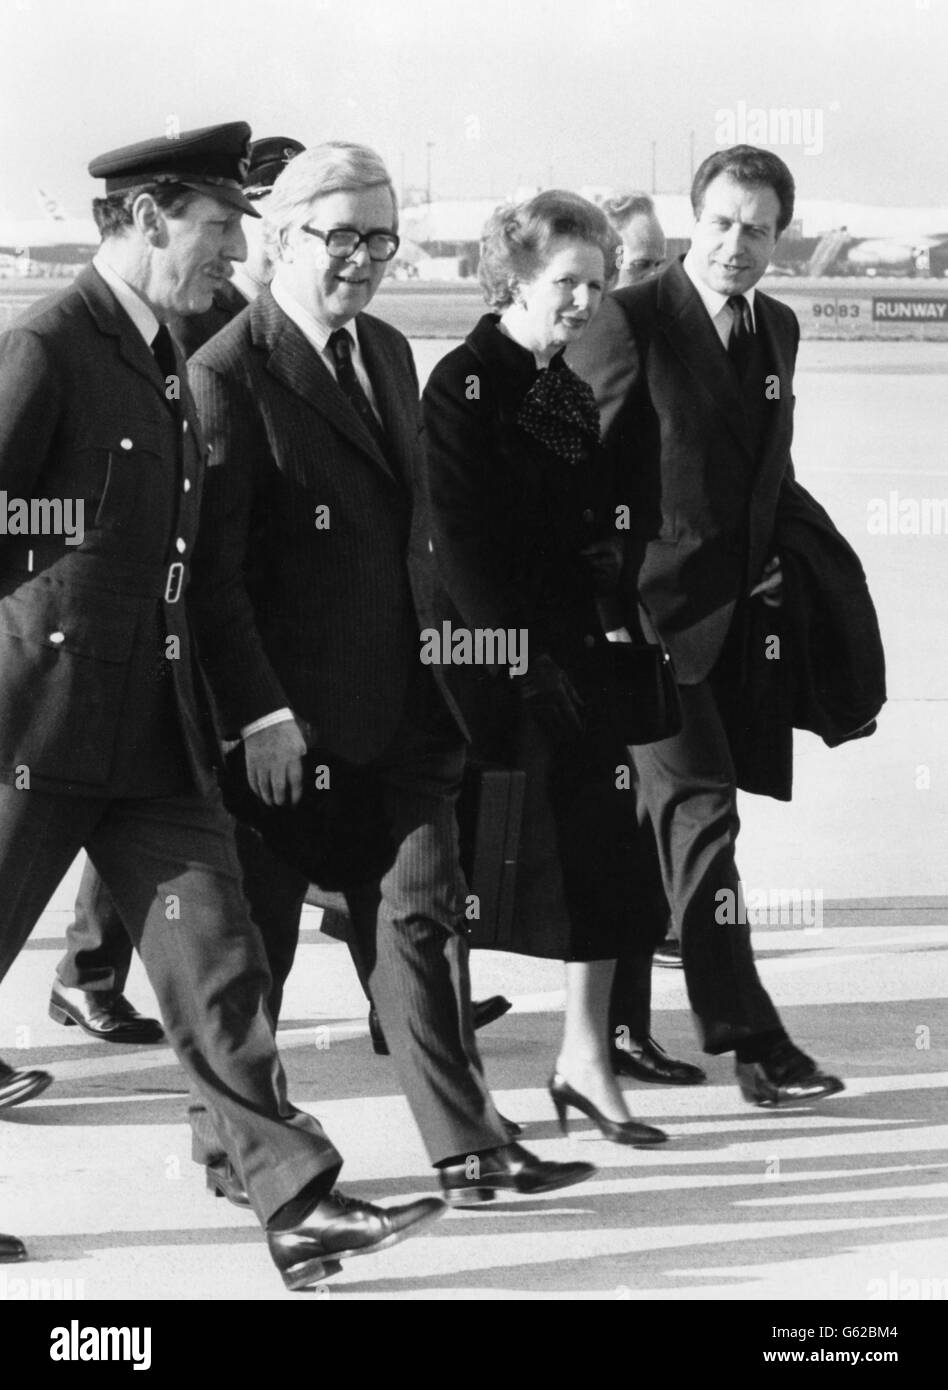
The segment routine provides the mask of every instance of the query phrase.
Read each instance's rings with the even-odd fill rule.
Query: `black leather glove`
[[[616,589],[623,564],[623,543],[618,537],[611,537],[594,542],[583,549],[580,553],[589,569],[592,577],[594,592],[599,596],[612,594]]]
[[[583,702],[564,671],[546,654],[532,660],[525,675],[518,678],[527,709],[554,742],[561,742],[578,738],[583,730]]]

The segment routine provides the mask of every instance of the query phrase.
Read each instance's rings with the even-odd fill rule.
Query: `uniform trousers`
[[[214,1147],[228,1155],[245,1185],[258,1218],[264,1222],[317,1178],[328,1191],[342,1160],[317,1120],[291,1106],[265,1003],[271,984],[262,941],[244,905],[230,822],[216,793],[205,798],[195,793],[165,797],[113,799],[61,795],[0,785],[0,979],[6,974],[78,851],[85,848],[141,957],[159,1003],[166,1033],[204,1110],[199,1119],[205,1136],[213,1130]]]

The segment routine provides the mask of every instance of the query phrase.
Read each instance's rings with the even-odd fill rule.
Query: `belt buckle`
[[[175,603],[179,600],[182,588],[185,568],[183,562],[179,561],[171,563],[168,572],[164,595],[164,601],[170,604]]]

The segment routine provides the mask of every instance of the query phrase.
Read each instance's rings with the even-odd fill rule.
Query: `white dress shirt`
[[[695,269],[695,262],[690,249],[683,260],[683,269],[694,286],[704,306],[710,317],[721,342],[727,349],[734,320],[733,312],[727,303],[729,296],[713,290],[700,278]],[[756,332],[756,322],[754,306],[755,286],[744,292],[744,297],[749,306],[753,331]]]
[[[281,282],[278,268],[270,287],[274,300],[283,311],[300,330],[331,373],[333,378],[337,379],[335,359],[329,345],[329,338],[333,330],[319,321],[292,296]],[[365,393],[380,424],[382,423],[372,385],[364,364],[354,320],[342,325],[352,342],[351,360],[357,378]]]
[[[93,258],[92,265],[112,291],[121,306],[128,315],[150,349],[160,326],[159,322],[148,305],[116,272],[108,263],[100,250]]]

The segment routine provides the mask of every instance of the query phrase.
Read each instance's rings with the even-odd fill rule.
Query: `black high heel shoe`
[[[596,1124],[604,1138],[616,1143],[641,1147],[656,1145],[665,1142],[668,1136],[661,1130],[633,1120],[619,1122],[608,1119],[594,1104],[576,1090],[556,1072],[555,1072],[549,1083],[549,1092],[555,1108],[562,1134],[568,1134],[567,1110],[570,1106],[588,1116]]]

